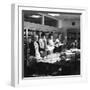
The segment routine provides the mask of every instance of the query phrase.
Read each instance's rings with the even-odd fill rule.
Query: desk
[[[77,60],[77,57],[76,59],[75,56],[77,54],[73,53],[69,52],[71,51],[66,51],[61,53],[56,53],[48,56],[42,59],[40,59],[32,58],[32,59],[29,63],[28,67],[26,67],[28,66],[24,67],[24,72],[25,70],[24,75],[26,77],[30,77],[45,76],[49,76],[47,75],[53,76],[68,75],[79,75],[80,73],[80,61]],[[66,55],[64,59],[62,59],[62,53],[65,55]],[[73,59],[75,58],[75,60]],[[67,60],[68,59],[70,60]]]

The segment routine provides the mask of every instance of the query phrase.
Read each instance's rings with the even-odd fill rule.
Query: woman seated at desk
[[[59,41],[59,36],[58,36],[55,41],[55,44],[54,53],[62,51],[61,50],[62,45],[63,47],[63,43],[61,43],[60,39]]]
[[[71,48],[78,48],[79,45],[77,40],[73,40],[75,41],[71,43]]]

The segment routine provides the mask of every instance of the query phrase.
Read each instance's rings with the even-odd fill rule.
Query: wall
[[[80,21],[78,20],[63,20],[62,23],[62,27],[67,28],[80,28]],[[75,25],[73,27],[72,22],[75,22]]]
[[[77,29],[79,30],[80,26],[80,20],[76,19],[71,20],[73,19],[71,19],[67,19],[69,20],[59,20],[58,22],[58,26],[59,28],[63,28],[63,31],[67,37],[67,29],[68,29],[72,28]],[[72,25],[72,22],[75,22],[75,25]],[[74,29],[72,29],[72,30],[73,30]]]
[[[24,22],[24,28],[35,30],[46,31],[53,31],[58,30],[58,29],[52,26],[44,25],[33,23],[28,22]]]
[[[88,12],[87,21],[89,24],[90,22],[90,2],[89,2],[90,0],[1,0],[0,5],[0,89],[2,90],[6,89],[5,90],[9,89],[7,90],[13,90],[14,88],[10,86],[11,70],[11,3],[19,2],[22,3],[27,3],[33,6],[38,6],[45,7],[43,6],[50,7],[60,7],[64,6],[71,7],[83,7],[87,8]],[[35,86],[37,87],[33,86],[25,88],[21,87],[20,86],[19,90],[25,90],[23,89],[27,90],[25,89],[32,90],[57,90],[55,89],[60,90],[60,89],[63,90],[90,90],[90,69],[89,71],[90,65],[89,66],[90,60],[90,54],[89,56],[90,50],[90,39],[89,41],[90,35],[89,36],[90,32],[90,27],[87,26],[87,22],[86,24],[87,29],[84,31],[83,36],[83,45],[84,57],[83,55],[84,60],[88,60],[87,64],[88,62],[88,70],[87,68],[88,74],[88,83],[81,83],[59,84],[59,83],[54,85],[50,84],[51,85]],[[17,87],[16,89],[18,89]]]

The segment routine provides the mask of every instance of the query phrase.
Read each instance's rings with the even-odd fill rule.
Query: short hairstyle
[[[48,38],[52,38],[50,37],[54,35],[52,34],[51,32],[48,37]]]
[[[41,35],[41,37],[44,37],[45,35],[44,31]]]

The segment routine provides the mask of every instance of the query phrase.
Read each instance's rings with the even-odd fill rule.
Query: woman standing
[[[38,60],[39,59],[41,58],[39,51],[39,46],[38,39],[38,35],[35,35],[34,39],[35,38],[34,44],[35,50],[35,56]]]
[[[49,54],[53,53],[54,47],[53,35],[51,34],[49,34],[48,40],[47,49],[49,53]]]
[[[46,50],[47,42],[44,32],[43,34],[42,32],[41,37],[39,40],[40,49],[40,53],[42,57],[46,56]]]

